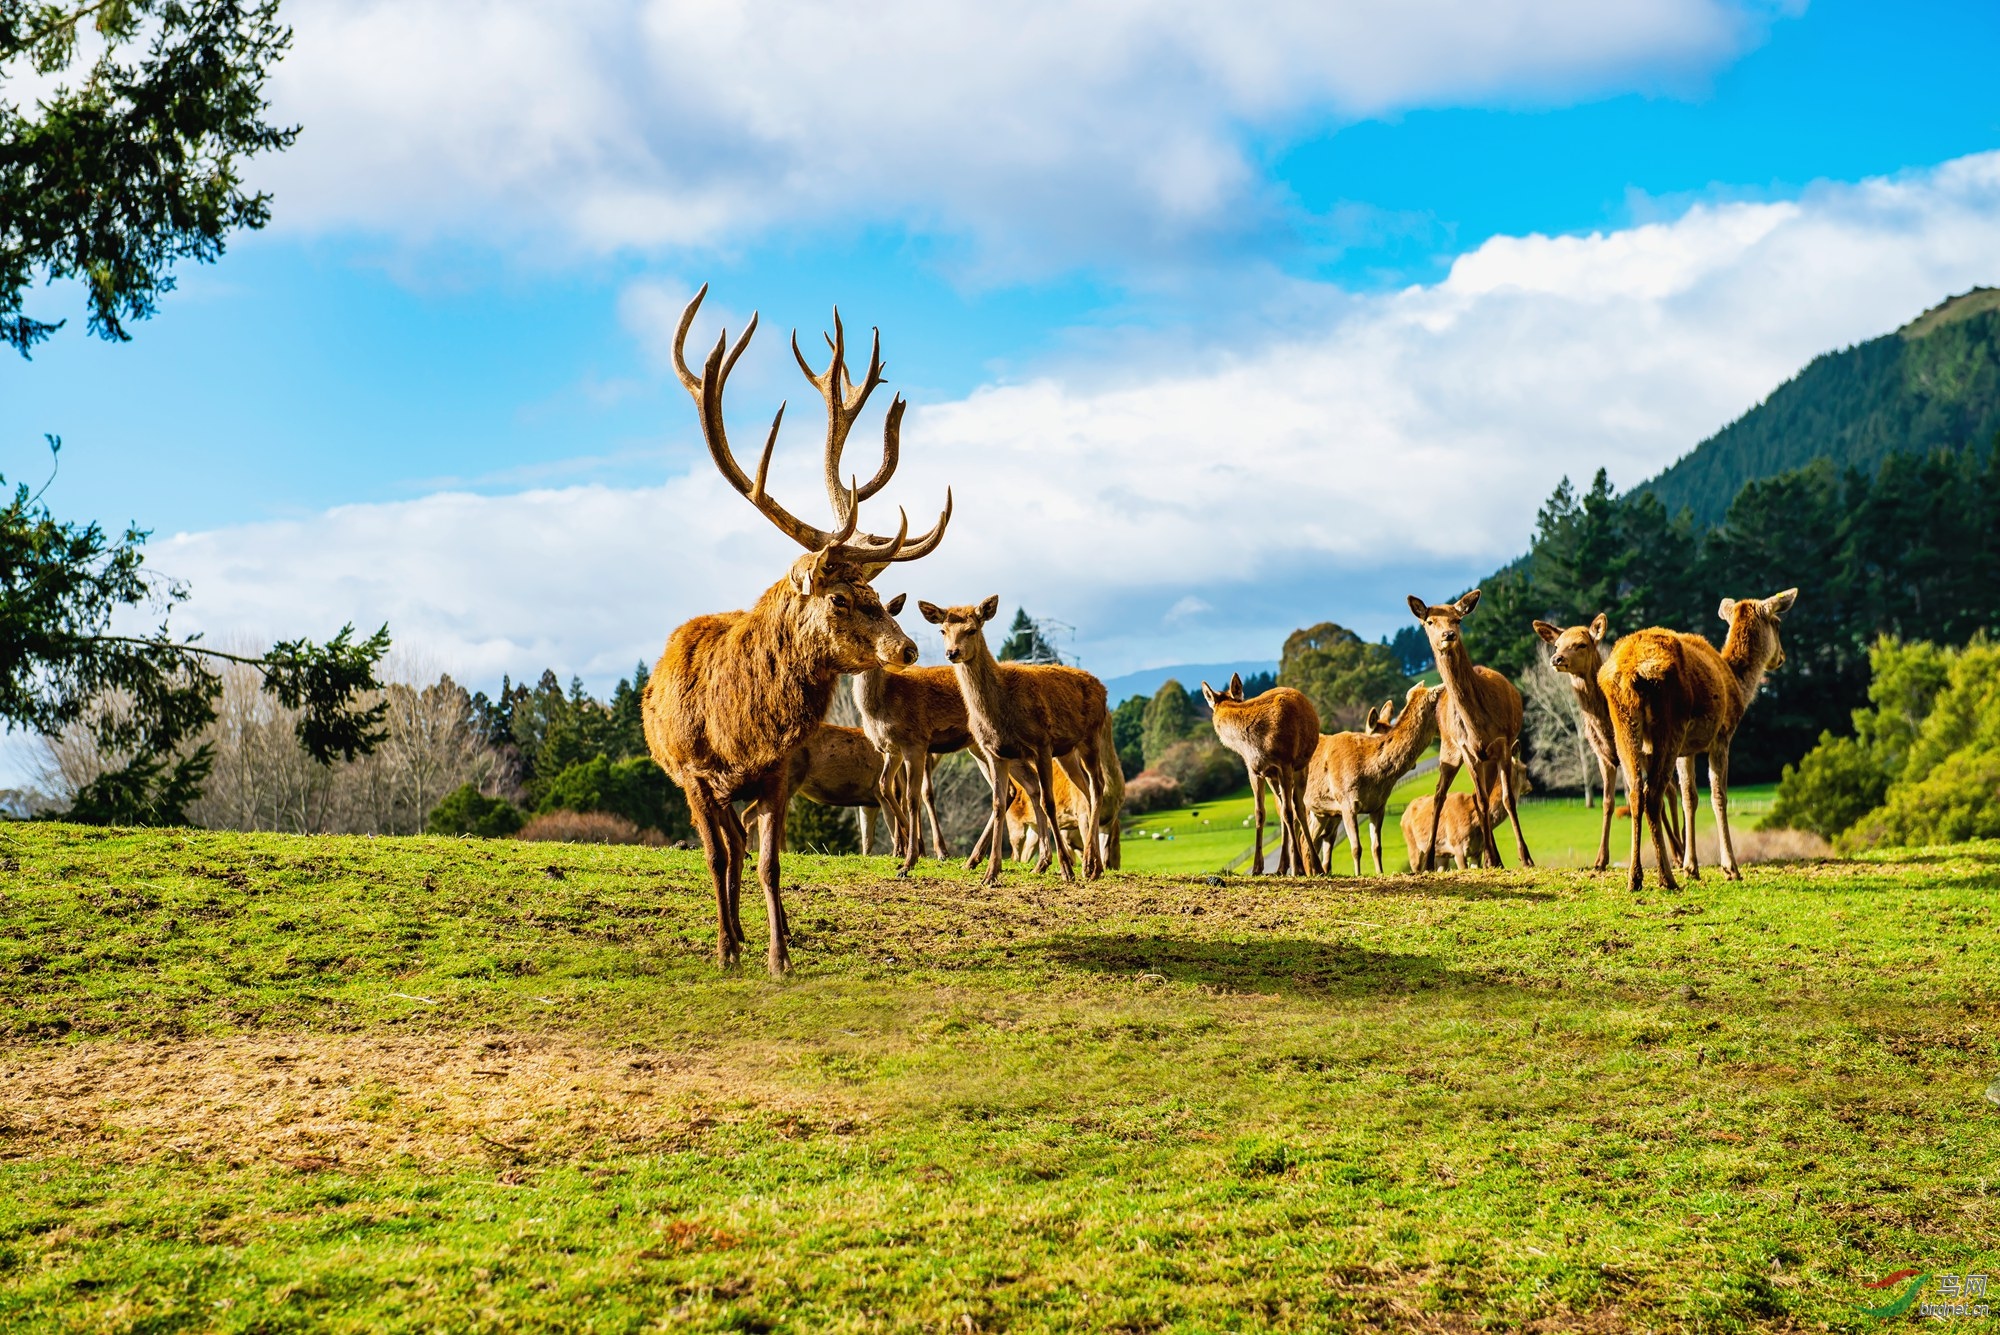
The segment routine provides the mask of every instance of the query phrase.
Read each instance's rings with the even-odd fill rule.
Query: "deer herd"
[[[894,564],[923,558],[942,542],[953,512],[949,489],[936,524],[913,539],[904,513],[892,537],[861,532],[858,512],[895,474],[906,402],[896,395],[885,416],[881,464],[866,484],[841,473],[846,437],[884,376],[877,331],[862,381],[853,382],[837,310],[824,372],[816,372],[792,337],[793,357],[825,403],[824,479],[835,527],[824,531],[794,516],[766,490],[784,407],[777,409],[753,476],[740,467],[726,437],[722,391],[757,327],[755,314],[733,345],[723,330],[696,375],[685,360],[685,340],[708,290],[705,285],[684,309],[673,342],[673,366],[694,403],[710,458],[730,485],[805,550],[748,610],[697,616],[673,631],[645,689],[642,716],[651,753],[685,793],[715,892],[719,962],[734,965],[745,943],[738,902],[752,824],[770,932],[767,965],[774,975],[790,968],[780,868],[790,796],[883,812],[902,876],[917,864],[927,819],[933,855],[948,855],[931,776],[936,756],[969,750],[992,788],[992,813],[967,863],[997,882],[1004,843],[1071,881],[1118,867],[1122,781],[1103,682],[1073,666],[997,662],[984,636],[999,601],[917,607],[941,634],[948,667],[918,667],[918,645],[897,624],[905,596],[882,601],[872,584]],[[1432,648],[1441,684],[1411,686],[1399,711],[1387,701],[1358,730],[1324,734],[1310,698],[1283,686],[1246,700],[1239,676],[1220,692],[1202,683],[1218,739],[1243,759],[1256,798],[1252,874],[1264,869],[1265,788],[1276,796],[1279,874],[1313,876],[1330,869],[1337,837],[1345,837],[1362,874],[1361,820],[1368,821],[1377,875],[1390,793],[1434,743],[1439,747],[1435,789],[1408,806],[1401,823],[1413,870],[1501,863],[1496,828],[1510,822],[1520,864],[1533,865],[1520,820],[1522,695],[1502,674],[1472,661],[1459,628],[1481,597],[1476,589],[1447,604],[1408,601]],[[1534,621],[1554,669],[1570,679],[1605,792],[1596,870],[1608,868],[1614,775],[1624,776],[1633,817],[1628,886],[1642,885],[1643,829],[1649,827],[1661,881],[1674,888],[1674,863],[1696,877],[1694,757],[1706,753],[1723,874],[1738,878],[1727,815],[1729,744],[1764,675],[1784,662],[1778,627],[1797,596],[1794,589],[1766,599],[1722,601],[1728,636],[1719,652],[1701,637],[1653,627],[1627,636],[1605,653],[1606,618],[1566,629]],[[860,729],[826,722],[841,677],[849,676]],[[1470,768],[1470,793],[1449,793],[1458,771]]]

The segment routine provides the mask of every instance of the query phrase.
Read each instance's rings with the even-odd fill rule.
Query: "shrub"
[[[1847,847],[1878,845],[1920,846],[1959,842],[1976,838],[2000,837],[2000,751],[1971,749],[1952,753],[1921,779],[1896,784],[1890,789],[1885,803],[1853,826],[1840,842]]]
[[[574,812],[600,812],[618,815],[639,828],[656,830],[670,839],[692,838],[693,830],[684,796],[650,758],[636,758],[615,762],[601,755],[570,765],[546,785],[536,811],[541,814],[562,810]]]
[[[1123,802],[1123,812],[1128,815],[1142,815],[1152,811],[1172,809],[1183,805],[1183,794],[1178,780],[1156,770],[1145,770],[1126,781]]]
[[[1232,792],[1246,782],[1243,762],[1236,754],[1215,741],[1191,740],[1174,744],[1159,756],[1153,768],[1174,778],[1188,801],[1208,800]]]
[[[513,834],[521,828],[524,818],[519,809],[504,799],[482,795],[475,784],[468,782],[449,794],[428,814],[426,832],[436,835],[494,838]]]
[[[1772,812],[1762,821],[1761,828],[1805,830],[1832,840],[1882,803],[1889,787],[1889,777],[1873,751],[1855,739],[1822,732],[1818,746],[1795,765],[1785,766]]]
[[[628,819],[608,812],[580,812],[557,809],[536,816],[521,827],[515,837],[527,841],[604,844],[638,844],[657,846],[666,844],[665,838],[656,830],[643,830]]]

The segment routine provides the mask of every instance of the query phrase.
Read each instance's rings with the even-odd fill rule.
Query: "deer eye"
[[[833,607],[839,610],[847,610],[851,605],[851,600],[846,594],[835,593],[829,598]]]

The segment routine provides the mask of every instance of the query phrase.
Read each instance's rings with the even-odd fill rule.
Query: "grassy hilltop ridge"
[[[1993,1103],[2000,987],[1991,949],[2000,844],[1905,852],[1851,862],[1752,868],[1747,880],[1634,897],[1588,872],[1519,872],[1313,883],[1124,874],[1078,889],[1011,870],[997,893],[950,866],[895,882],[884,859],[788,859],[798,970],[788,981],[716,971],[706,877],[695,853],[427,839],[304,838],[12,825],[1,843],[0,1328],[68,1330],[1320,1330],[1337,1327],[1863,1328],[1864,1283],[1898,1269],[1992,1271],[2000,1161]],[[754,896],[744,906],[755,956],[764,930]]]

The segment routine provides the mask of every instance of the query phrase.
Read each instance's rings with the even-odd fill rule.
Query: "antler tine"
[[[679,378],[686,390],[698,400],[700,393],[700,383],[689,370],[684,357],[684,344],[694,319],[708,291],[708,286],[705,282],[684,309],[677,328],[672,348],[673,362]]]
[[[858,499],[855,498],[853,485],[851,480],[849,489],[848,502],[842,509],[845,515],[842,528],[830,538],[830,545],[846,544],[854,535],[858,521]]]
[[[899,506],[899,528],[897,534],[885,547],[879,549],[866,549],[862,553],[868,578],[873,579],[895,561],[906,540],[908,531],[908,520],[906,511]]]
[[[938,521],[932,529],[913,542],[899,544],[900,548],[892,559],[898,561],[908,561],[918,559],[931,553],[940,544],[953,513],[953,499],[951,490],[948,486],[946,501]]]
[[[818,551],[830,545],[827,533],[793,516],[765,491],[769,466],[785,410],[783,403],[778,409],[761,452],[755,481],[745,475],[735,460],[727,440],[722,407],[722,391],[728,367],[740,355],[748,339],[748,330],[732,352],[725,336],[720,337],[705,361],[702,375],[695,388],[701,415],[703,435],[715,464],[732,486],[780,529],[809,551]]]

